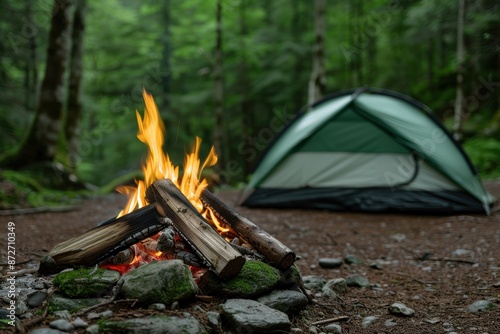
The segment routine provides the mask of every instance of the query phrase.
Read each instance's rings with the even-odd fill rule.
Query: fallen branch
[[[318,326],[327,324],[338,321],[345,321],[350,319],[350,317],[348,316],[338,316],[338,317],[327,319],[319,321],[314,322],[310,325],[314,326]]]
[[[132,302],[131,308],[132,307],[133,307],[138,300],[139,299],[128,299],[118,300],[114,300],[114,296],[112,299],[89,307],[82,309],[74,313],[74,315],[82,315],[97,308],[108,305],[120,303]]]

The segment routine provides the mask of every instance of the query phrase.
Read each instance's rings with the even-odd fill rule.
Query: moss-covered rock
[[[207,332],[205,328],[201,325],[197,319],[192,316],[188,316],[183,318],[171,316],[158,316],[158,317],[131,319],[118,321],[101,321],[99,324],[99,332],[108,333],[142,333],[155,334],[164,333],[181,334],[185,333],[196,334],[206,334]]]
[[[292,288],[298,287],[301,285],[302,279],[300,271],[298,267],[294,264],[290,268],[281,271],[281,278],[279,282],[279,287],[287,289]]]
[[[61,295],[55,294],[50,298],[49,305],[49,313],[52,313],[58,311],[66,310],[70,312],[74,312],[82,308],[90,307],[91,306],[105,302],[108,299],[104,298],[89,298],[73,299],[67,298]]]
[[[262,262],[257,261],[247,260],[239,273],[235,276],[227,280],[220,279],[216,274],[209,272],[203,276],[200,282],[200,287],[204,293],[225,298],[254,298],[266,293],[275,288],[281,277],[281,273],[277,269]]]
[[[154,261],[148,264],[142,266],[124,275],[120,281],[121,289],[121,293],[128,298],[137,299],[141,304],[163,303],[168,305],[176,301],[184,300],[193,296],[199,290],[191,274],[189,267],[179,260],[171,260],[169,261]]]
[[[120,279],[120,274],[116,271],[100,269],[96,270],[92,268],[81,268],[59,273],[55,276],[53,282],[54,286],[64,295],[73,298],[103,297],[110,294],[114,285]]]

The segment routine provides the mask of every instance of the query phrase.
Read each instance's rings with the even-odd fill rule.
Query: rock
[[[67,310],[70,312],[74,312],[79,309],[92,306],[106,301],[106,299],[102,298],[77,299],[71,299],[63,297],[59,295],[54,295],[49,302],[49,310],[52,312],[63,310]]]
[[[343,293],[347,292],[347,283],[345,279],[341,278],[337,278],[327,281],[327,282],[323,288],[327,287],[338,293]]]
[[[38,328],[31,331],[30,330],[30,334],[62,334],[65,333],[56,329],[46,328]]]
[[[287,315],[280,311],[270,308],[265,305],[255,301],[246,299],[230,299],[221,305],[222,312],[221,319],[224,327],[230,329],[235,328],[236,332],[249,333],[261,333],[265,334],[278,333],[287,333],[290,331],[291,325]]]
[[[69,311],[67,310],[62,310],[58,311],[54,311],[53,314],[57,317],[61,319],[70,320],[71,320],[71,315]]]
[[[397,325],[397,324],[393,319],[389,319],[384,322],[384,326],[389,327],[393,327]]]
[[[346,255],[344,258],[344,262],[347,264],[362,264],[365,262],[362,259],[355,255],[351,255]]]
[[[453,254],[451,255],[458,256],[462,256],[471,254],[472,252],[468,250],[464,249],[457,249],[451,253]]]
[[[119,280],[120,276],[119,272],[112,270],[106,270],[99,268],[98,270],[87,268],[82,268],[69,271],[62,272],[56,275],[53,280],[54,286],[64,295],[68,297],[75,298],[103,297],[111,294],[114,284]]]
[[[363,318],[362,322],[362,326],[363,328],[367,328],[377,321],[378,319],[378,317],[374,316],[368,316],[364,318]]]
[[[496,308],[497,307],[492,301],[486,300],[479,300],[475,302],[467,307],[467,310],[470,312],[478,312],[491,310]]]
[[[104,321],[99,324],[99,332],[112,333],[128,333],[133,334],[137,333],[160,334],[164,333],[175,334],[182,334],[186,333],[193,334],[206,334],[207,332],[205,328],[199,323],[197,319],[189,315],[188,317],[183,318],[172,316],[157,316],[150,318],[143,318],[131,319],[120,321]]]
[[[382,265],[376,262],[371,262],[373,263],[370,263],[369,267],[372,269],[378,270],[382,270],[383,269]]]
[[[312,334],[318,334],[317,328],[314,326],[312,326],[308,328],[308,332]]]
[[[327,333],[340,334],[342,333],[342,329],[340,325],[338,324],[330,324],[323,327],[323,330]]]
[[[45,300],[48,294],[44,291],[40,290],[37,290],[32,292],[27,295],[27,303],[30,308],[35,308],[41,305]]]
[[[285,313],[290,314],[297,313],[306,307],[309,303],[308,299],[302,292],[290,290],[278,290],[270,293],[270,294],[260,297],[257,301],[267,306]]]
[[[105,310],[107,311],[99,312],[100,313],[94,312],[90,312],[87,316],[87,318],[91,320],[100,319],[105,319],[110,318],[113,314],[114,313],[110,310]]]
[[[76,319],[72,321],[72,325],[77,329],[78,328],[87,328],[89,326],[87,322],[86,322],[82,319],[78,317]]]
[[[281,277],[281,275],[278,270],[262,262],[257,261],[247,260],[239,273],[235,276],[226,280],[221,280],[217,275],[210,271],[205,274],[201,279],[199,286],[204,293],[209,295],[213,294],[223,298],[254,298],[260,296],[273,290],[276,286]]]
[[[339,258],[321,258],[320,260],[319,258],[319,263],[320,267],[325,268],[336,268],[340,267],[343,263],[343,259]]]
[[[406,235],[401,233],[397,233],[393,235],[390,238],[395,241],[398,242],[402,242],[406,240]]]
[[[163,303],[167,305],[179,300],[184,300],[194,296],[198,289],[189,269],[189,267],[179,260],[172,260],[168,261],[154,261],[140,267],[124,275],[120,280],[121,292],[126,298],[137,299],[141,304]]]
[[[368,287],[369,285],[369,281],[368,279],[357,274],[355,274],[346,278],[346,285],[352,287]]]
[[[99,334],[99,325],[95,324],[90,326],[85,330],[85,334]]]
[[[161,311],[166,309],[166,305],[162,303],[153,303],[155,304],[150,304],[148,307],[148,309],[157,310],[157,311]]]
[[[289,268],[280,272],[281,276],[280,280],[277,286],[284,289],[288,289],[300,286],[302,279],[300,271],[298,267],[294,264]]]
[[[391,314],[403,316],[410,316],[414,315],[415,311],[402,303],[398,302],[391,304],[388,309]]]
[[[58,319],[49,323],[49,326],[52,328],[57,329],[61,331],[67,332],[71,332],[74,328],[74,326],[68,321],[64,319]]]
[[[307,275],[309,276],[303,276],[303,283],[305,288],[311,291],[321,291],[323,287],[326,283],[327,282],[325,278],[321,276]]]
[[[16,301],[15,308],[17,317],[18,316],[22,315],[28,312],[29,311],[28,307],[24,301],[19,299]]]
[[[210,311],[206,313],[206,314],[208,322],[209,325],[214,329],[218,328],[220,324],[220,314],[217,312]]]

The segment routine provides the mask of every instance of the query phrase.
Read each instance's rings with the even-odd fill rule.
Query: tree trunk
[[[81,94],[82,72],[83,64],[82,60],[83,54],[83,39],[85,24],[85,17],[84,13],[85,7],[85,0],[77,0],[73,23],[72,34],[72,45],[70,59],[70,69],[69,82],[68,101],[65,128],[65,138],[67,142],[68,156],[65,162],[72,171],[76,171],[76,165],[78,154],[79,126],[82,112],[82,99]]]
[[[241,1],[239,8],[240,44],[241,60],[239,66],[239,76],[241,100],[240,106],[241,116],[241,139],[243,147],[242,151],[245,152],[248,150],[249,143],[247,139],[250,131],[250,123],[249,119],[252,113],[251,102],[248,96],[250,89],[248,74],[248,66],[246,56],[247,49],[246,40],[248,32],[246,22],[245,1]],[[246,176],[250,173],[251,163],[251,159],[245,157],[244,162],[244,175]]]
[[[219,161],[218,168],[223,169],[225,164],[224,157],[225,156],[222,148],[223,140],[222,141],[223,133],[223,91],[222,62],[222,0],[217,0],[216,9],[216,39],[215,48],[214,71],[214,78],[215,92],[214,96],[215,114],[214,139],[214,144],[216,152],[219,156]]]
[[[463,114],[463,89],[464,55],[465,52],[464,47],[464,22],[465,4],[465,0],[459,0],[459,5],[457,23],[457,78],[456,95],[454,117],[453,135],[455,140],[460,141],[462,140]]]
[[[163,99],[162,100],[162,110],[168,110],[170,102],[170,56],[171,52],[170,39],[170,0],[164,0],[162,6],[163,33],[162,38],[162,47],[163,45],[161,64],[161,83]]]
[[[61,124],[64,102],[64,76],[67,66],[69,33],[70,33],[71,2],[67,0],[54,1],[48,44],[47,59],[45,73],[41,88],[36,115],[28,136],[20,147],[18,152],[6,158],[2,163],[12,167],[18,167],[28,165],[37,162],[52,162],[55,157],[57,145],[61,128]]]
[[[25,92],[25,108],[31,111],[35,109],[35,104],[37,93],[38,78],[37,65],[37,51],[36,34],[28,36],[28,54],[26,55],[25,80],[24,84]],[[26,17],[30,18],[33,17],[33,5],[31,1],[26,2]]]
[[[308,98],[308,105],[310,106],[324,95],[326,84],[326,77],[324,65],[325,49],[324,50],[325,32],[325,14],[326,0],[315,0],[315,10],[314,14],[315,30],[315,42],[313,52],[313,63],[311,75],[309,83]]]

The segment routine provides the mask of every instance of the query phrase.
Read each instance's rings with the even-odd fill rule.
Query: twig
[[[338,317],[327,319],[319,321],[314,322],[310,325],[316,326],[328,324],[333,322],[340,321],[348,320],[351,318],[348,316],[338,316]]]
[[[0,279],[6,278],[12,276],[22,276],[28,274],[32,274],[38,272],[38,269],[32,268],[34,269],[23,269],[18,271],[12,272],[8,272],[8,274],[3,276],[0,276]]]
[[[122,303],[129,302],[133,302],[131,306],[133,307],[138,300],[139,299],[128,299],[118,300],[114,300],[114,296],[111,300],[101,303],[82,309],[75,313],[73,314],[76,315],[82,315],[90,311],[100,307],[112,304]]]
[[[80,207],[79,206],[73,205],[69,205],[67,206],[48,207],[26,208],[17,209],[5,210],[0,210],[0,216],[11,215],[32,214],[36,213],[51,212],[58,212],[71,211],[76,209]]]
[[[377,272],[379,273],[385,273],[402,276],[407,277],[416,282],[424,285],[431,284],[435,284],[438,283],[433,281],[429,282],[426,282],[413,277],[412,275],[407,274],[399,272],[387,271]]]
[[[447,258],[428,258],[427,261],[435,261],[450,262],[454,262],[461,263],[470,264],[472,265],[477,264],[477,262],[468,260],[461,259]]]

